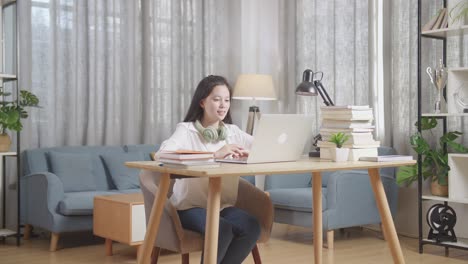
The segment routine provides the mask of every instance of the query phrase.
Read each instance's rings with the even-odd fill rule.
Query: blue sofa
[[[333,249],[333,241],[334,229],[372,224],[376,224],[381,222],[378,210],[376,205],[367,170],[354,170],[346,171],[326,172],[322,173],[322,190],[323,230],[327,232],[328,247]],[[311,227],[313,222],[311,180],[311,174],[293,174],[291,175],[273,175],[265,178],[265,191],[269,192],[271,198],[274,206],[274,222],[307,227]],[[380,170],[381,177],[392,214],[395,215],[397,206],[398,187],[395,180],[395,168],[385,168]],[[378,150],[379,155],[390,155],[395,154],[394,149],[386,147],[380,147]]]
[[[22,153],[21,199],[21,219],[25,226],[25,237],[28,237],[32,226],[36,226],[48,230],[52,233],[51,239],[50,250],[55,252],[60,233],[67,232],[93,230],[93,201],[95,195],[108,195],[120,193],[129,193],[140,192],[138,174],[138,170],[128,168],[124,166],[124,161],[150,160],[150,153],[158,150],[159,146],[151,145],[126,145],[124,146],[77,146],[46,148],[27,150]]]

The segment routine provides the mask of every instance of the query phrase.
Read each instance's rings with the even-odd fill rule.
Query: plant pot
[[[440,185],[437,180],[431,182],[431,191],[432,195],[439,196],[447,197],[448,195],[448,185]]]
[[[349,152],[349,148],[337,148],[330,150],[332,160],[336,162],[344,162],[348,160]]]
[[[6,152],[10,151],[11,144],[11,140],[9,135],[7,134],[0,134],[0,152]]]

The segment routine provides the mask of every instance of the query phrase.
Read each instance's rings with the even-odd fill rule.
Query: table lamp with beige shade
[[[260,112],[259,107],[255,105],[256,101],[261,100],[276,100],[277,98],[273,83],[272,75],[256,74],[241,74],[237,79],[234,90],[232,98],[234,99],[247,100],[253,100],[253,105],[249,107],[249,115],[247,123],[247,127],[246,132],[252,135],[253,133],[255,122],[259,120],[260,116]]]

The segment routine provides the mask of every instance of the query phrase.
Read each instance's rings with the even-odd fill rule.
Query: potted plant
[[[334,143],[336,146],[335,150],[331,150],[332,161],[339,162],[347,161],[348,159],[349,152],[349,148],[344,148],[342,147],[345,142],[349,139],[349,135],[347,135],[342,132],[337,132],[339,133],[333,133],[328,141]]]
[[[6,132],[8,130],[17,131],[21,131],[23,127],[20,119],[28,118],[28,114],[25,109],[27,107],[38,107],[39,100],[36,95],[28,91],[22,90],[21,89],[19,97],[19,103],[15,100],[10,101],[6,100],[0,101],[0,152],[5,152],[10,150],[11,140],[9,136]],[[0,96],[5,99],[7,97],[11,95],[11,93],[4,92],[3,90],[0,90]]]
[[[415,152],[422,155],[422,175],[424,180],[429,178],[432,180],[431,187],[431,192],[433,195],[444,196],[448,196],[448,173],[450,169],[448,162],[448,154],[450,149],[461,153],[468,153],[468,148],[454,141],[463,133],[456,131],[452,132],[448,132],[441,136],[439,140],[439,144],[432,148],[428,142],[423,138],[422,134],[418,132],[410,137],[410,143]],[[400,185],[408,185],[417,180],[418,178],[418,166],[417,165],[401,167],[400,168],[397,174],[397,183]],[[421,120],[421,131],[429,131],[433,135],[432,129],[437,126],[437,121],[434,117],[430,118],[424,117]]]

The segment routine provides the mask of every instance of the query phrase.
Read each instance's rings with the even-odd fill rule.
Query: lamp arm
[[[334,106],[334,104],[333,102],[326,91],[324,87],[319,80],[315,80],[317,81],[314,81],[315,86],[316,86],[319,93],[323,100],[325,105],[328,106]],[[325,97],[324,95],[325,93]]]

